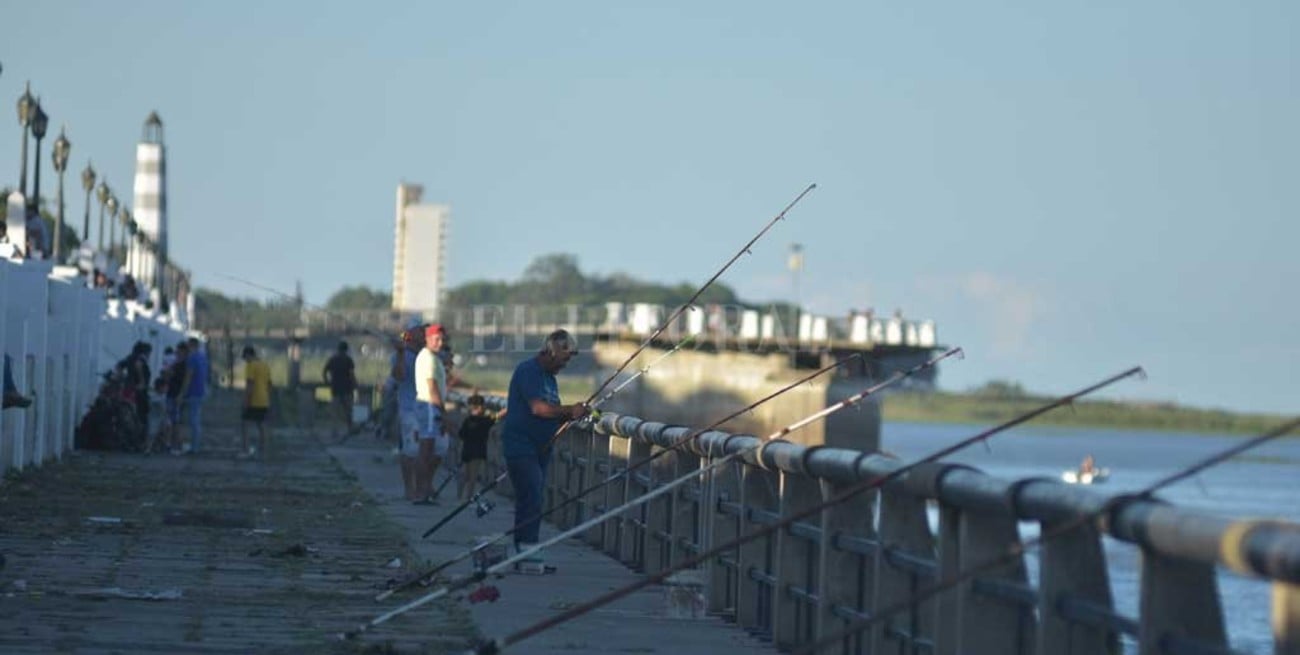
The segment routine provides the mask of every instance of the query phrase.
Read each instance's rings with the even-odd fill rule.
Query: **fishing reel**
[[[481,498],[475,505],[475,513],[478,518],[482,518],[483,517],[494,509],[495,505],[490,501],[485,498]]]

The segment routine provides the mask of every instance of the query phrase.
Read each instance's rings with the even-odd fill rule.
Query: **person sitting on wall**
[[[3,409],[16,408],[28,408],[32,403],[32,399],[25,396],[20,393],[13,379],[11,357],[6,353],[3,358]]]

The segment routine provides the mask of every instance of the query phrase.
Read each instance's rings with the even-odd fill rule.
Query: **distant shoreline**
[[[1138,403],[1111,401],[1078,401],[1071,407],[1058,408],[1035,419],[1036,424],[1069,427],[1115,429],[1131,429],[1168,432],[1247,435],[1264,433],[1286,420],[1275,415],[1242,413],[1185,407],[1169,403]],[[883,420],[889,422],[996,424],[1015,418],[1051,401],[1052,397],[1036,396],[999,397],[977,394],[904,392],[885,395],[881,401]]]

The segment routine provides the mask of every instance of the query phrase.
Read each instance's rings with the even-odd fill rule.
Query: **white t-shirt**
[[[431,404],[432,400],[429,392],[428,379],[434,379],[444,403],[446,396],[446,374],[444,366],[434,352],[426,348],[420,350],[415,363],[415,383],[418,401]]]

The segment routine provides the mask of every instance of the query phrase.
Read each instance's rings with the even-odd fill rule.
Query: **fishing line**
[[[1241,453],[1284,435],[1300,427],[1299,417],[1245,442],[1218,452],[1176,472],[1134,493],[1120,494],[1111,498],[1096,511],[1085,513],[1054,527],[1038,536],[1010,546],[1006,553],[974,565],[901,601],[872,612],[871,617],[852,623],[843,629],[809,644],[795,648],[792,653],[811,653],[840,641],[899,613],[913,608],[917,605],[977,576],[1011,564],[1030,550],[1049,540],[1096,520],[1108,522],[1122,506],[1132,501],[1149,500],[1156,491],[1175,483],[1194,476]]]
[[[829,364],[702,428],[692,430],[681,440],[669,447],[658,450],[650,456],[622,469],[567,499],[538,517],[537,522],[562,510],[610,484],[628,476],[634,471],[669,453],[673,452],[691,442],[698,436],[716,428],[793,389],[823,374],[861,357],[860,353]],[[512,535],[530,522],[502,533],[440,564],[411,580],[376,596],[375,601],[381,601],[402,590],[427,583],[436,574],[457,563],[465,560]]]
[[[586,531],[611,517],[648,502],[696,478],[701,478],[750,452],[759,450],[767,444],[858,402],[875,393],[934,365],[948,357],[962,353],[962,348],[954,348],[905,372],[896,372],[890,378],[785,426],[762,439],[754,446],[727,455],[698,470],[688,473],[654,488],[646,493],[587,521],[572,527],[505,560],[469,575],[448,582],[444,587],[380,616],[352,632],[344,634],[345,638],[352,638],[405,612],[442,597],[453,591],[482,580],[488,575],[502,571],[517,562],[526,559],[554,544]]]
[[[1036,409],[953,444],[879,478],[863,481],[849,487],[828,499],[773,522],[754,532],[739,536],[626,586],[614,590],[501,638],[484,642],[473,651],[478,655],[489,655],[628,595],[647,586],[662,581],[675,572],[695,566],[750,541],[767,536],[785,528],[797,521],[811,516],[827,508],[847,500],[862,492],[876,488],[903,475],[921,465],[937,460],[1022,423],[1120,380],[1142,372],[1141,367],[1134,367],[1081,390],[1059,398]],[[843,407],[842,403],[832,407]]]
[[[594,399],[642,352],[648,347],[689,308],[693,307],[701,295],[742,256],[751,252],[750,248],[770,230],[776,223],[784,219],[787,213],[815,188],[817,184],[810,184],[774,217],[714,274],[684,303],[679,306],[591,393],[583,404],[590,407]],[[448,523],[470,506],[478,503],[483,496],[490,492],[508,477],[508,471],[503,471],[472,498],[460,504],[423,533],[422,538],[426,538]],[[541,450],[543,454],[550,450],[559,437],[574,423],[574,419],[568,419],[560,425]]]

